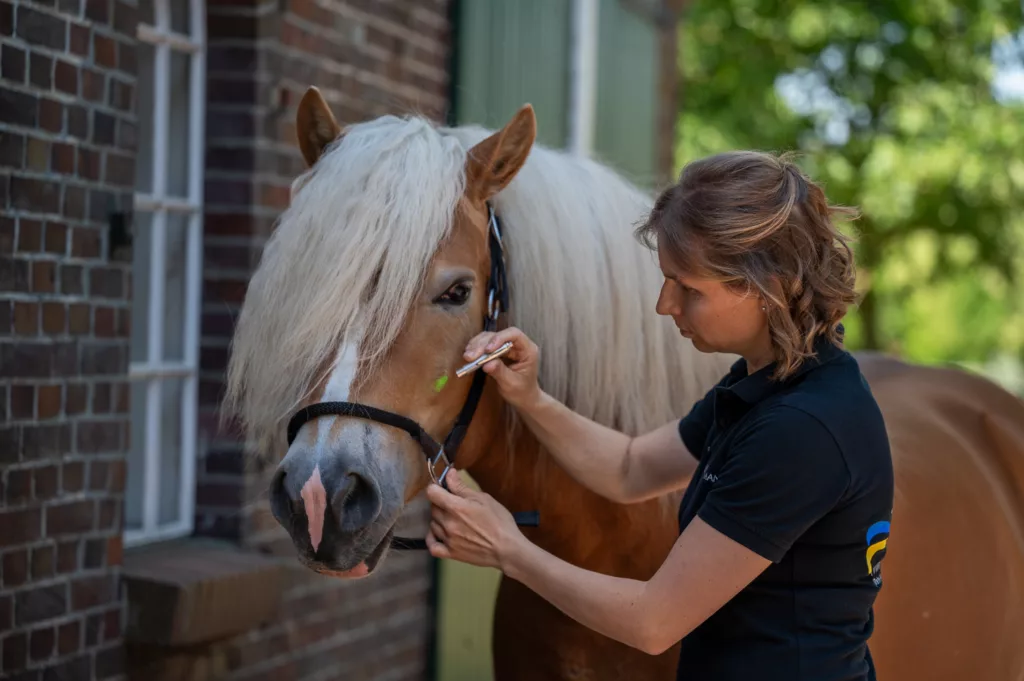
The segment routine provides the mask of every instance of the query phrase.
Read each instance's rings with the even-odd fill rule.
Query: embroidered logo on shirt
[[[890,527],[890,523],[886,521],[880,521],[871,525],[868,529],[866,535],[867,548],[866,553],[866,564],[868,572],[877,588],[881,586],[881,560],[885,556]]]
[[[702,479],[705,481],[713,483],[717,482],[718,476],[705,470],[703,474]]]

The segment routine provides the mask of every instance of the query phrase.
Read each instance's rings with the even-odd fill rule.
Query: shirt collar
[[[835,359],[843,354],[844,350],[831,342],[824,336],[819,336],[813,345],[814,356],[807,358],[793,374],[781,381],[771,378],[778,364],[774,362],[748,376],[746,360],[741,358],[733,364],[727,381],[716,390],[717,403],[724,392],[738,398],[748,405],[753,405],[791,384],[814,369]],[[840,337],[842,334],[842,327],[840,327]],[[731,405],[734,400],[728,400]]]

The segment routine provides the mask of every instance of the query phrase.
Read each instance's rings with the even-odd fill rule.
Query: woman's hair
[[[735,151],[703,158],[685,165],[678,182],[661,193],[646,222],[637,229],[636,236],[651,249],[661,244],[668,259],[688,273],[720,281],[735,289],[756,292],[764,302],[777,365],[774,376],[778,380],[790,375],[813,353],[814,342],[822,335],[835,344],[842,345],[841,321],[850,305],[856,302],[854,257],[846,237],[833,224],[834,217],[856,218],[856,209],[830,205],[822,189],[805,175],[789,157],[751,151]]]

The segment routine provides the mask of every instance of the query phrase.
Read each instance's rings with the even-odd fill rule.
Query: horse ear
[[[318,88],[309,86],[298,106],[296,118],[296,127],[299,146],[308,166],[312,167],[321,155],[325,147],[339,136],[342,130]]]
[[[468,153],[466,173],[467,185],[467,193],[470,197],[481,201],[489,199],[508,185],[525,163],[536,137],[536,120],[534,110],[530,104],[525,104],[503,128],[470,149]]]

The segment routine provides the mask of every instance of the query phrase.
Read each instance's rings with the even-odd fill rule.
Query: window
[[[202,226],[205,12],[202,0],[139,0],[137,107],[138,119],[138,148],[134,203],[131,354],[131,439],[125,500],[125,544],[134,545],[191,534],[193,524],[193,504],[195,484],[199,310],[200,306]]]

